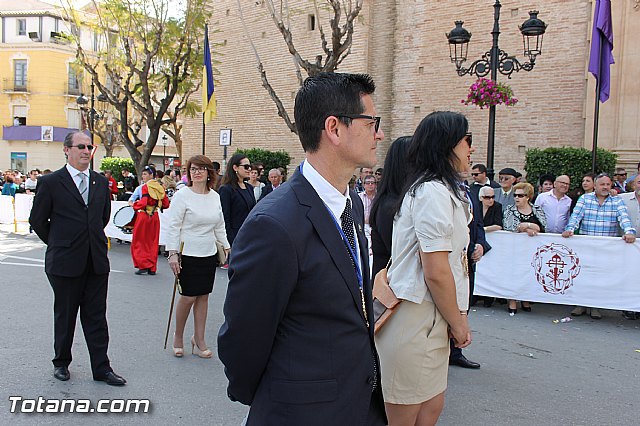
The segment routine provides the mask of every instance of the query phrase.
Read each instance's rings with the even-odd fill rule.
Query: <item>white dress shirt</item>
[[[90,190],[90,174],[89,169],[82,171],[75,169],[74,167],[67,163],[66,166],[67,171],[69,172],[78,190],[82,179],[78,174],[82,173],[86,176],[87,188],[87,197]]]
[[[571,198],[566,195],[559,199],[555,195],[553,190],[539,194],[535,201],[535,205],[541,206],[545,214],[547,223],[544,232],[560,234],[564,231],[568,223],[570,216],[570,210],[572,202]]]
[[[342,226],[341,217],[345,209],[347,198],[349,196],[348,185],[346,185],[343,193],[341,193],[334,187],[321,175],[315,170],[308,160],[305,160],[302,166],[302,174],[312,186],[320,198],[333,215],[336,221]],[[358,234],[354,228],[354,233],[356,248],[356,253],[361,270],[362,263],[360,257],[358,241]],[[353,199],[351,203],[353,207]],[[354,225],[355,227],[355,218]]]

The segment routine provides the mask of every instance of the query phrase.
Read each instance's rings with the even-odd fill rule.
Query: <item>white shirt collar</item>
[[[68,163],[67,162],[66,167],[67,169],[71,176],[71,177],[75,179],[78,174],[78,173],[82,173],[86,175],[88,179],[90,176],[88,167],[86,170],[82,171],[79,170],[75,168]]]
[[[336,220],[340,223],[340,218],[345,208],[348,192],[348,186],[345,187],[344,193],[341,193],[334,187],[321,175],[315,170],[306,158],[302,166],[302,173],[317,193],[321,199],[333,214]]]

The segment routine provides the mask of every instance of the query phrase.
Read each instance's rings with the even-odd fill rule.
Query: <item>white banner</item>
[[[0,195],[0,224],[14,224],[14,215],[13,198],[9,195]]]
[[[558,234],[540,234],[531,238],[527,234],[499,231],[487,233],[486,237],[492,248],[477,265],[474,294],[478,295],[538,302],[634,311],[640,312],[640,241],[630,244],[626,243],[619,237],[594,237],[577,235],[569,238],[563,238]]]

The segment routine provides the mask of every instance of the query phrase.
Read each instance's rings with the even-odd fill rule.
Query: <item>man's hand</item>
[[[476,262],[476,263],[480,260],[484,253],[484,249],[482,245],[480,244],[476,244],[473,252],[471,256],[472,261]]]
[[[629,234],[631,233],[623,235],[623,240],[627,243],[634,243],[636,239],[636,236],[633,234]]]
[[[564,231],[561,235],[563,236],[561,237],[568,238],[574,235],[573,231]]]

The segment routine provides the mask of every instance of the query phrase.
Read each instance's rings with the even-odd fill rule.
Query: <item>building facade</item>
[[[0,169],[17,169],[24,173],[32,169],[57,169],[66,163],[61,143],[69,132],[87,128],[86,105],[83,111],[77,100],[80,95],[89,95],[91,82],[86,80],[82,68],[75,64],[76,45],[66,39],[64,35],[73,34],[79,36],[84,49],[89,52],[96,51],[99,47],[98,37],[88,26],[79,28],[63,19],[62,11],[52,5],[35,0],[0,0],[0,124],[2,131],[0,139]],[[177,156],[173,140],[168,137],[166,148],[159,142],[151,159],[161,170],[163,159]],[[93,141],[98,147],[94,156],[95,169],[99,169],[101,160],[106,153],[97,136]],[[115,146],[114,156],[130,157],[124,146]],[[98,115],[99,119],[109,120],[106,114]],[[100,112],[100,102],[95,102],[95,109]]]
[[[446,34],[454,27],[454,21],[460,19],[472,34],[466,66],[490,49],[494,1],[473,2],[458,0],[366,0],[357,22],[351,54],[340,66],[338,72],[369,72],[377,83],[375,101],[385,135],[379,154],[380,165],[390,143],[397,137],[411,134],[421,119],[431,111],[450,110],[462,112],[469,118],[476,148],[474,161],[485,163],[489,111],[461,104],[476,77],[458,77],[450,60]],[[594,2],[589,0],[553,1],[501,1],[500,48],[523,61],[523,40],[518,28],[527,18],[530,9],[540,10],[539,17],[549,25],[534,71],[514,73],[510,79],[499,74],[498,80],[509,83],[520,103],[512,107],[497,106],[495,168],[512,167],[522,170],[527,149],[566,146],[591,148],[595,82],[587,72]],[[233,129],[231,153],[240,148],[257,147],[290,152],[296,166],[304,156],[296,135],[291,133],[277,113],[276,107],[262,86],[257,68],[259,56],[270,80],[290,113],[298,84],[295,67],[282,38],[269,15],[265,0],[255,2],[215,1],[210,27],[214,59],[218,60],[216,80],[218,115],[206,128],[206,154],[218,162],[223,157],[218,136],[221,128]],[[613,1],[614,53],[616,64],[612,66],[611,98],[600,109],[599,146],[618,152],[620,165],[633,170],[640,159],[640,90],[634,70],[640,59],[640,37],[633,30],[640,20],[640,0]],[[289,1],[293,38],[303,57],[310,59],[322,53],[317,25],[328,27],[328,11],[322,8],[317,12],[308,0]],[[202,151],[202,126],[199,119],[185,120],[183,158]]]

